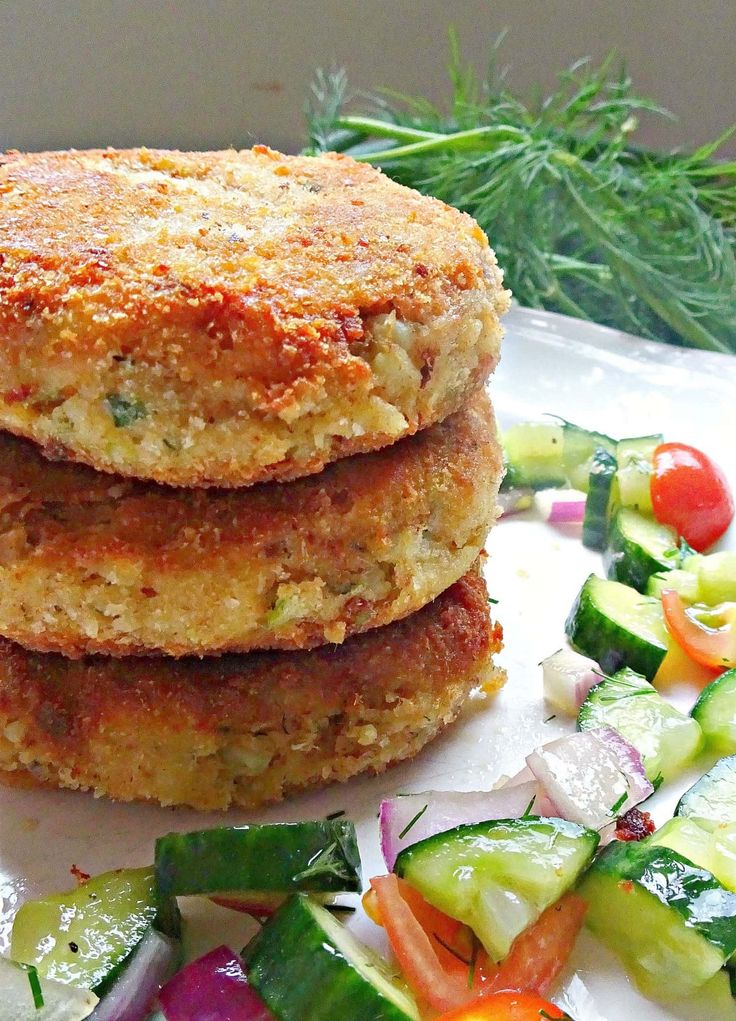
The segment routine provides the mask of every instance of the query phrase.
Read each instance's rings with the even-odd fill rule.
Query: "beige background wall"
[[[647,129],[649,142],[690,145],[706,140],[736,121],[736,0],[519,0],[512,2],[485,0],[189,0],[0,0],[0,149],[142,144],[193,147],[245,146],[259,140],[292,150],[302,144],[302,104],[315,65],[345,64],[356,86],[386,85],[439,98],[443,94],[447,24],[456,24],[467,54],[483,65],[490,41],[504,26],[510,29],[504,52],[514,85],[551,81],[555,71],[582,54],[602,55],[613,46],[624,55],[641,90],[652,95],[681,116],[678,124]]]

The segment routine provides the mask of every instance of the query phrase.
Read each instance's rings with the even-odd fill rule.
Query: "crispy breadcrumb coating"
[[[415,755],[429,740],[455,718],[469,693],[480,684],[488,693],[503,684],[503,674],[493,667],[491,656],[501,647],[502,629],[489,621],[486,586],[475,569],[418,613],[402,621],[352,639],[339,647],[325,647],[307,652],[266,652],[204,660],[138,659],[125,661],[94,656],[79,661],[34,653],[0,640],[0,778],[16,784],[37,783],[83,790],[125,801],[147,799],[166,805],[182,804],[205,810],[257,806],[302,789],[345,780],[361,772],[380,772],[399,760]]]
[[[239,486],[314,473],[334,459],[388,445],[457,411],[496,366],[501,334],[499,319],[510,299],[485,234],[469,216],[391,181],[378,170],[336,154],[308,157],[285,156],[259,145],[247,152],[186,153],[148,150],[0,154],[0,426],[41,443],[50,456],[80,460],[100,470],[182,486]]]
[[[383,625],[417,610],[462,576],[477,558],[495,516],[502,461],[489,400],[481,393],[461,412],[411,438],[383,450],[338,461],[318,475],[285,484],[270,483],[239,490],[188,490],[117,478],[74,464],[49,464],[30,442],[0,433],[0,634],[27,647],[74,656],[97,651],[119,656],[163,653],[176,656],[267,648],[300,648],[342,640],[348,635]]]

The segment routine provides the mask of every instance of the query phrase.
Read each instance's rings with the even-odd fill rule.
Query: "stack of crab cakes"
[[[259,805],[305,787],[378,771],[415,753],[456,716],[471,690],[501,684],[491,656],[500,648],[501,628],[492,622],[478,560],[494,516],[503,463],[484,383],[499,359],[502,315],[510,300],[486,237],[470,217],[392,182],[377,170],[340,156],[291,157],[260,147],[244,152],[89,151],[0,156],[0,725],[0,774],[5,782],[80,788],[123,800],[144,799],[205,809]]]

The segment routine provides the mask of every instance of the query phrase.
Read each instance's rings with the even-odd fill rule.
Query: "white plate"
[[[376,812],[381,797],[390,792],[429,789],[482,789],[491,786],[501,773],[515,773],[535,745],[573,729],[557,719],[544,723],[550,712],[542,702],[539,661],[562,644],[564,619],[585,576],[601,567],[599,557],[581,548],[578,527],[553,528],[532,512],[500,523],[489,538],[488,582],[507,636],[502,662],[509,672],[508,685],[495,701],[474,700],[458,723],[414,761],[377,778],[361,779],[257,813],[233,812],[226,817],[143,805],[119,805],[68,792],[24,792],[0,788],[0,952],[7,949],[11,918],[18,904],[27,896],[71,887],[70,866],[92,873],[125,865],[141,865],[151,862],[155,837],[172,829],[185,830],[230,822],[305,819],[345,809],[358,826],[366,877],[385,871],[378,850]],[[736,447],[733,442],[736,358],[675,349],[560,316],[515,308],[508,317],[503,362],[490,387],[501,424],[551,413],[616,436],[658,432],[704,448],[721,464],[736,487]],[[584,934],[571,962],[594,994],[601,1016],[608,1019],[722,1021],[736,1014],[717,1014],[707,1005],[664,1009],[639,997],[614,959]],[[252,930],[245,916],[192,901],[184,905],[191,954],[225,941],[240,949]],[[352,923],[360,935],[382,948],[382,933],[359,914]],[[665,820],[682,785],[659,793],[654,817]]]

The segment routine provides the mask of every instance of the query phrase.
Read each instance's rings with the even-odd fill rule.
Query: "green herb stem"
[[[689,153],[656,153],[637,144],[634,138],[642,111],[650,116],[667,115],[654,101],[637,95],[626,72],[614,73],[612,56],[596,68],[581,60],[559,75],[558,85],[547,96],[525,101],[511,91],[494,68],[499,42],[493,48],[490,75],[480,82],[471,66],[463,65],[456,38],[451,36],[450,101],[445,112],[423,98],[386,93],[371,97],[350,97],[344,72],[316,75],[308,112],[311,153],[335,147],[359,160],[381,166],[393,179],[469,212],[489,235],[508,283],[520,304],[586,318],[647,337],[719,352],[736,351],[736,160],[717,162],[717,154],[731,131]],[[352,110],[356,98],[365,108]]]
[[[356,116],[340,116],[336,121],[336,126],[350,132],[360,132],[378,138],[388,138],[403,142],[414,142],[441,137],[435,132],[427,131],[385,121],[375,118]]]
[[[356,159],[363,162],[380,163],[439,152],[447,153],[460,150],[481,148],[486,149],[499,142],[513,140],[524,141],[524,134],[511,126],[485,127],[456,132],[449,134],[436,134],[403,146],[379,151],[356,155]]]
[[[684,310],[674,290],[660,274],[655,288],[647,282],[646,266],[614,244],[609,231],[588,205],[574,184],[568,180],[568,191],[578,210],[579,216],[578,222],[591,239],[607,252],[610,263],[617,270],[634,292],[642,298],[693,347],[729,354],[730,348],[705,329],[696,317]]]

